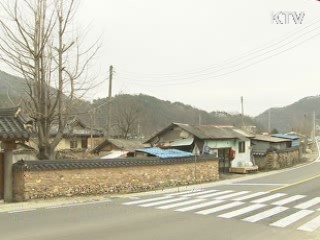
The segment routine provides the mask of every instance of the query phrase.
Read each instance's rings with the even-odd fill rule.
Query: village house
[[[26,123],[25,119],[21,114],[21,109],[18,107],[11,108],[0,108],[0,140],[1,144],[0,159],[0,199],[4,199],[5,202],[11,202],[13,198],[13,173],[12,169],[13,159],[13,152],[17,147],[18,144],[28,141],[30,135],[25,123]]]
[[[291,144],[290,148],[291,147],[299,147],[300,145],[300,138],[299,136],[284,134],[272,134],[272,137],[282,138],[283,139],[290,140]]]
[[[284,149],[290,148],[292,144],[291,140],[282,138],[274,137],[266,135],[255,135],[255,137],[251,139],[252,147],[252,151],[253,155],[265,155],[267,151],[281,150]]]
[[[149,143],[153,147],[177,149],[190,152],[194,154],[209,154],[219,158],[219,166],[220,172],[246,172],[252,170],[257,170],[257,168],[252,161],[251,156],[251,146],[250,139],[254,136],[232,126],[200,125],[194,125],[178,123],[173,123],[157,133],[144,143]]]
[[[134,153],[136,149],[140,149],[149,146],[148,144],[143,144],[141,141],[133,139],[105,139],[102,143],[95,147],[91,152],[98,155],[102,158],[108,159],[113,158],[125,157],[130,156],[134,156]]]
[[[56,151],[67,150],[85,150],[93,148],[99,138],[103,137],[103,131],[87,127],[83,122],[76,118],[73,118],[68,121],[63,133],[63,137],[57,146]],[[50,136],[56,136],[58,129],[58,125],[53,125],[50,132]]]
[[[91,149],[100,143],[103,136],[103,131],[87,127],[85,124],[78,119],[73,117],[68,121],[64,130],[62,138],[58,144],[56,148],[56,152],[58,153],[57,157],[60,158],[76,156],[85,152],[89,149]],[[34,133],[30,141],[30,147],[37,149],[38,145],[38,141],[37,137]],[[52,125],[50,132],[50,136],[53,137],[58,133],[58,125]],[[71,152],[72,156],[68,154]]]

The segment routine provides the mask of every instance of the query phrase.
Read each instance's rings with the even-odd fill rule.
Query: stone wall
[[[69,162],[63,161],[38,161],[36,164],[31,162],[20,162],[14,165],[14,197],[15,201],[24,201],[37,198],[47,198],[71,196],[119,193],[128,193],[161,189],[169,187],[180,186],[219,180],[218,159],[198,158],[195,169],[194,158],[192,158],[163,160],[157,159],[138,159],[112,161],[108,160],[73,161]],[[196,181],[193,173],[196,168]]]
[[[292,148],[294,149],[289,149],[273,151],[268,152],[264,155],[260,156],[254,156],[255,162],[258,166],[260,170],[269,170],[280,169],[293,166],[297,164],[298,163],[302,162],[302,161],[299,148]]]

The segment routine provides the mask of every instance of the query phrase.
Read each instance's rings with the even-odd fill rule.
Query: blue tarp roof
[[[175,149],[166,149],[166,150],[158,148],[147,148],[143,149],[139,149],[135,151],[147,153],[154,156],[164,159],[169,158],[179,158],[188,157],[192,156],[192,153],[179,150]]]
[[[292,140],[296,140],[300,139],[300,137],[291,135],[279,134],[272,134],[272,137],[276,137],[281,138]]]

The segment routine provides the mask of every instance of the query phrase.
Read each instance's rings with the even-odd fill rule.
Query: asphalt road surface
[[[151,194],[137,197],[123,198],[112,198],[108,201],[55,206],[53,207],[29,209],[0,213],[0,235],[2,240],[62,240],[66,239],[89,240],[101,239],[120,240],[132,239],[139,240],[173,239],[200,240],[204,239],[225,240],[282,240],[286,239],[295,240],[315,240],[320,239],[320,162],[315,162],[305,166],[278,172],[274,174],[247,180],[236,179],[231,183],[203,188],[197,187],[191,190],[180,192]]]

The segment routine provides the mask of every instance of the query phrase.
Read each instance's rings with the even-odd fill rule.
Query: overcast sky
[[[254,116],[271,107],[278,107],[290,104],[304,97],[320,94],[319,44],[320,40],[320,2],[315,0],[230,0],[226,1],[210,0],[81,0],[78,12],[78,21],[82,29],[88,26],[89,34],[86,40],[92,41],[101,36],[102,47],[94,65],[99,80],[104,82],[92,91],[87,98],[107,97],[108,91],[107,77],[109,65],[115,66],[113,93],[144,94],[151,95],[164,100],[183,102],[207,111],[222,110],[230,112],[240,112],[240,96],[244,97],[244,114]],[[291,17],[288,24],[273,24],[272,14],[280,11],[294,11],[298,14],[302,12],[306,14],[301,24],[295,24]],[[282,14],[280,21],[284,21]]]

